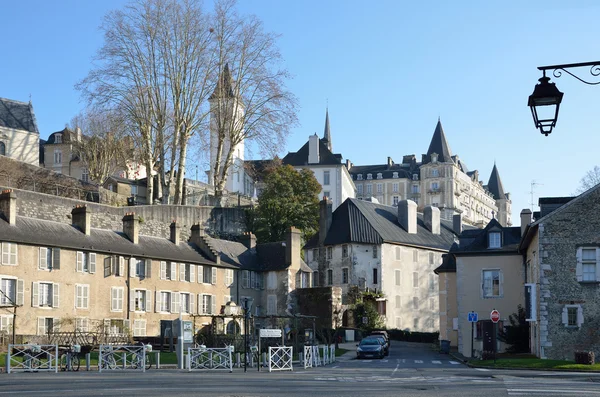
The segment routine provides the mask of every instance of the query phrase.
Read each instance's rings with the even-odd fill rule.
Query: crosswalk
[[[456,365],[460,365],[461,363],[457,361],[447,360],[432,360],[410,359],[396,359],[396,364],[427,364],[442,365],[447,364]],[[394,360],[382,359],[384,360],[360,360],[360,362],[367,363],[388,363]]]

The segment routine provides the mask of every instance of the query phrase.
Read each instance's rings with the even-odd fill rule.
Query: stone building
[[[423,214],[417,214],[417,204],[409,200],[402,201],[395,207],[349,198],[333,212],[331,202],[325,199],[320,202],[320,230],[304,247],[308,265],[314,272],[315,286],[336,286],[342,288],[342,304],[348,304],[349,286],[358,286],[360,290],[367,290],[383,293],[377,303],[379,314],[383,316],[386,327],[415,331],[436,332],[439,328],[439,304],[438,279],[432,271],[440,265],[443,254],[447,252],[462,228],[459,216],[456,225],[440,218],[440,209],[430,206],[426,207]]]
[[[527,313],[530,324],[530,342],[531,352],[540,358],[574,360],[574,351],[594,351],[597,358],[600,353],[600,238],[598,231],[600,224],[600,184],[576,197],[550,198],[540,198],[540,213],[533,223],[530,210],[521,211],[521,226],[523,230],[523,237],[519,248],[524,257]]]
[[[487,185],[479,180],[479,174],[477,170],[470,171],[462,160],[452,153],[439,119],[427,152],[419,162],[415,155],[404,155],[401,163],[396,163],[388,156],[386,164],[374,165],[354,165],[347,161],[347,167],[356,187],[356,197],[361,199],[374,197],[382,204],[395,206],[399,201],[410,199],[418,204],[418,210],[421,211],[427,206],[439,207],[442,219],[451,220],[454,214],[462,214],[462,218],[465,223],[482,227],[495,217],[504,226],[511,226],[511,203],[509,194],[505,193],[498,170],[495,163]]]
[[[0,155],[9,157],[32,165],[39,166],[39,144],[40,138],[35,116],[31,102],[27,103],[3,98],[0,98]]]

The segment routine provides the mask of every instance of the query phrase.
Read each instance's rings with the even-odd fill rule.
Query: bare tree
[[[280,67],[282,59],[276,44],[277,36],[264,31],[261,21],[254,17],[240,17],[235,10],[236,0],[219,0],[215,5],[214,28],[214,39],[217,62],[218,80],[214,92],[211,96],[211,127],[213,128],[215,141],[211,143],[212,158],[211,181],[214,185],[217,199],[221,198],[225,187],[229,171],[233,164],[233,157],[236,146],[242,142],[255,142],[262,153],[275,154],[285,141],[292,127],[296,124],[296,97],[286,89],[285,82],[291,77],[285,68]]]
[[[588,171],[580,181],[580,184],[576,191],[577,194],[580,194],[592,188],[600,183],[600,166],[594,166],[594,168]]]

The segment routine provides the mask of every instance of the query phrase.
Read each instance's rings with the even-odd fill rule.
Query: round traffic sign
[[[497,323],[498,322],[500,318],[500,314],[499,311],[494,309],[491,313],[490,316],[491,320],[493,323]]]

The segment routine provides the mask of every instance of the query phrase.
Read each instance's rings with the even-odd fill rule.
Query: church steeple
[[[436,153],[438,156],[438,162],[451,162],[452,158],[451,151],[445,136],[439,117],[437,124],[424,162],[427,163],[431,161],[431,154]]]
[[[494,166],[489,179],[488,184],[488,189],[492,194],[495,200],[501,199],[505,199],[506,197],[498,170],[494,161]]]
[[[326,145],[331,152],[332,150],[332,144],[330,130],[330,126],[328,112],[328,107],[326,110],[326,117],[324,131],[323,141]]]
[[[232,79],[228,64],[226,63],[222,72],[219,78],[214,91],[208,99],[212,99],[220,97],[229,98],[234,98],[234,94],[232,84]]]

